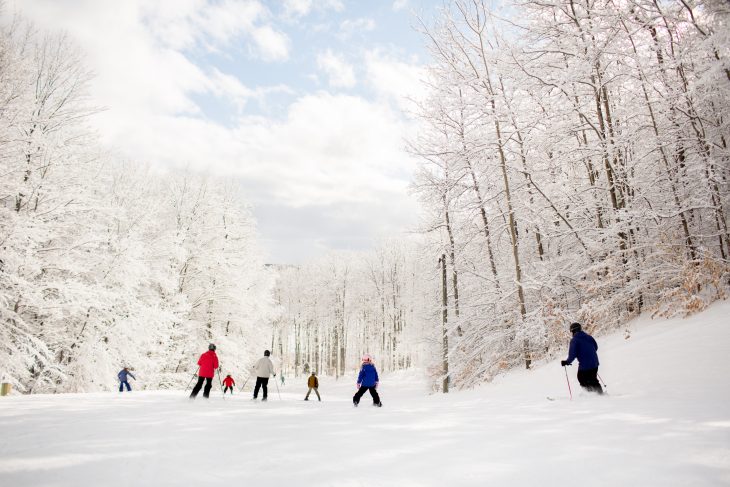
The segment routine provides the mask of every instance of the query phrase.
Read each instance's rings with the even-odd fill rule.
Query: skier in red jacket
[[[202,386],[204,381],[206,382],[203,392],[203,397],[208,398],[212,385],[212,380],[216,371],[219,367],[219,363],[218,358],[215,352],[216,348],[215,344],[210,344],[207,351],[201,355],[198,361],[199,368],[198,373],[198,380],[191,393],[190,398],[193,399],[196,397]]]
[[[230,388],[231,394],[232,396],[233,392],[233,386],[235,385],[235,381],[233,379],[230,374],[228,374],[223,381],[223,385],[225,386],[224,393],[225,394]]]

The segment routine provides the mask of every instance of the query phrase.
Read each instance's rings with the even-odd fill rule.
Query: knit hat
[[[579,323],[575,322],[570,325],[570,331],[571,333],[575,333],[581,331],[582,329],[581,325]]]

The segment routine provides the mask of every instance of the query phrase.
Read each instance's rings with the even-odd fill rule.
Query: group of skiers
[[[603,390],[598,378],[598,370],[599,362],[597,353],[598,345],[592,336],[583,331],[580,323],[572,323],[569,328],[572,335],[567,359],[560,362],[563,367],[571,365],[574,360],[579,360],[577,378],[581,386],[588,391],[603,395]],[[383,407],[377,389],[379,382],[379,377],[371,356],[365,353],[362,358],[362,362],[357,381],[357,391],[353,397],[353,403],[356,408],[365,392],[370,392],[374,406]],[[201,355],[197,363],[199,367],[197,374],[198,379],[190,395],[191,400],[195,398],[203,387],[203,397],[208,398],[212,387],[212,382],[216,371],[220,372],[220,364],[215,352],[216,348],[215,344],[210,344],[207,351]],[[253,400],[257,399],[260,391],[262,391],[262,401],[267,401],[269,377],[276,375],[270,356],[270,351],[266,350],[263,355],[252,368],[256,375],[256,381],[253,393]],[[321,397],[318,391],[319,383],[316,373],[312,372],[307,382],[308,390],[304,400],[308,401],[313,390],[321,402]],[[127,378],[137,379],[125,366],[118,374],[120,393],[126,385],[127,391],[132,391]],[[224,394],[230,390],[232,395],[235,382],[229,373],[223,381]],[[281,380],[283,385],[284,379],[282,375]]]

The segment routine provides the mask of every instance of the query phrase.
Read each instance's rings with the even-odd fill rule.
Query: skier
[[[230,374],[228,374],[223,381],[223,385],[225,386],[224,393],[225,394],[230,388],[231,394],[232,396],[233,392],[233,386],[235,385],[235,381],[233,379]]]
[[[283,372],[280,373],[280,377],[282,388],[285,384],[285,377],[283,373]]]
[[[272,374],[275,378],[276,376],[273,365],[269,357],[270,355],[270,350],[265,350],[264,356],[258,360],[254,368],[257,378],[253,394],[253,400],[257,399],[258,393],[261,387],[263,390],[263,394],[262,401],[267,401],[267,389],[269,378]]]
[[[597,377],[599,362],[597,354],[598,345],[592,336],[582,331],[582,326],[578,323],[571,323],[570,330],[573,336],[570,343],[568,359],[560,361],[562,366],[571,365],[575,358],[579,362],[577,378],[581,386],[588,391],[603,394],[603,390]]]
[[[379,382],[378,374],[376,369],[369,354],[365,354],[362,358],[362,365],[358,377],[357,384],[358,390],[353,399],[354,406],[358,406],[360,400],[366,391],[369,391],[373,399],[373,405],[375,406],[382,407],[382,404],[376,389],[377,389]]]
[[[308,391],[306,395],[304,401],[308,401],[309,396],[313,389],[319,400],[321,402],[321,398],[318,392],[318,380],[316,376],[315,372],[312,372],[310,377],[308,379]]]
[[[205,387],[203,391],[203,395],[205,398],[209,398],[209,394],[212,387],[212,380],[216,371],[219,367],[219,363],[218,358],[215,352],[216,346],[211,343],[208,348],[208,351],[202,354],[197,362],[199,366],[198,375],[198,380],[190,395],[191,400],[195,398],[203,385],[204,380],[205,382]]]
[[[123,392],[123,387],[126,386],[127,391],[131,393],[131,388],[128,380],[128,376],[132,376],[132,379],[136,380],[136,377],[129,371],[127,367],[124,367],[118,374],[118,378],[120,382],[119,389],[119,393]]]

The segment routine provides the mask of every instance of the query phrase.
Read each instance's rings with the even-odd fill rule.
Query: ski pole
[[[239,392],[243,392],[243,390],[249,379],[250,379],[251,375],[249,373],[249,375],[244,382],[242,386],[239,390]]]
[[[564,366],[563,366],[565,371],[566,379],[569,391],[570,396],[570,400],[572,400],[572,392],[568,376],[567,372],[567,368]]]
[[[225,394],[222,383],[220,375],[220,366],[218,370],[217,370],[219,381],[219,382],[223,396],[224,401],[225,399]]]
[[[607,386],[600,376],[601,375],[597,374],[598,379],[600,380],[604,388],[607,388]]]
[[[192,377],[185,389],[184,392],[188,392],[187,391],[190,386],[190,385],[197,375],[199,370],[199,366],[198,368]]]
[[[275,377],[275,381],[274,381],[277,389],[277,393],[278,395],[280,401],[281,399],[278,383]]]

